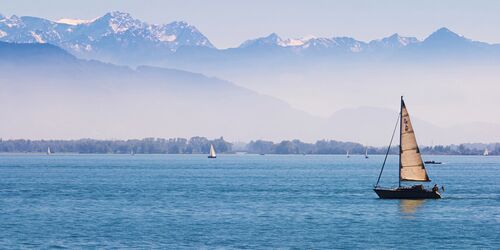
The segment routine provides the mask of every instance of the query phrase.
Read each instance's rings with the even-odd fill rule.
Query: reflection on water
[[[422,199],[419,200],[403,199],[401,199],[399,204],[400,210],[403,214],[410,215],[416,212],[416,210],[426,201]]]

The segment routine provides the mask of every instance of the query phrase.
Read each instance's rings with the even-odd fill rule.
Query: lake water
[[[500,157],[430,156],[424,158],[445,162],[445,165],[429,165],[427,169],[431,179],[446,188],[441,200],[380,200],[372,190],[384,157],[343,156],[285,155],[221,155],[215,160],[207,159],[205,155],[14,155],[2,154],[0,158],[0,248],[98,248],[251,249],[279,248],[284,249],[381,248],[455,249],[500,248]],[[391,156],[381,183],[386,186],[397,185],[397,156]]]

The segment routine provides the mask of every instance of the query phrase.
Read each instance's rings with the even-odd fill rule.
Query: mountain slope
[[[0,105],[5,108],[0,110],[0,114],[3,118],[0,127],[0,138],[119,138],[166,137],[202,135],[213,137],[225,136],[235,140],[246,140],[258,138],[278,140],[288,138],[315,139],[321,132],[319,119],[291,108],[285,103],[268,96],[264,96],[219,79],[184,71],[149,67],[140,67],[135,70],[94,61],[86,61],[77,59],[55,46],[35,44],[24,45],[0,43],[0,53],[10,53],[11,57],[23,55],[23,60],[11,60],[6,57],[0,57],[0,86],[3,90],[0,94]],[[38,51],[45,56],[31,55],[30,51]],[[306,133],[296,133],[304,128],[308,128]]]

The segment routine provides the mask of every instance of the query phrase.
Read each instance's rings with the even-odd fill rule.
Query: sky
[[[454,31],[472,39],[491,43],[500,43],[500,34],[497,30],[500,19],[500,1],[490,0],[465,1],[461,0],[420,0],[416,1],[396,0],[354,0],[344,1],[322,0],[293,1],[287,0],[157,0],[70,0],[0,0],[0,13],[4,15],[35,16],[56,20],[63,18],[92,19],[114,10],[131,13],[134,17],[150,23],[164,23],[183,20],[197,27],[218,48],[236,47],[245,40],[265,36],[274,32],[285,38],[296,38],[311,35],[319,37],[350,36],[360,40],[368,41],[397,33],[422,39],[440,27],[447,27]]]

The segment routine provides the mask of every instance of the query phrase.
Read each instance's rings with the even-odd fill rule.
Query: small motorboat
[[[426,161],[423,163],[428,164],[442,164],[442,162],[432,160],[430,161]]]

